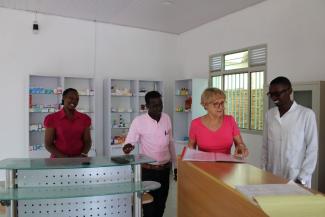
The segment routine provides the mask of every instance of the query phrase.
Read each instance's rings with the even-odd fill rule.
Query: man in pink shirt
[[[163,215],[168,194],[169,186],[169,176],[172,162],[176,166],[176,155],[172,135],[172,128],[170,119],[168,115],[162,112],[163,106],[160,92],[155,91],[150,91],[145,96],[146,105],[148,109],[148,113],[139,116],[134,119],[130,127],[123,149],[124,153],[128,154],[133,150],[135,144],[140,144],[140,153],[148,156],[157,161],[152,164],[142,164],[142,181],[155,181],[161,184],[162,187],[149,193],[154,197],[154,201],[151,203],[143,205],[143,217],[162,217]]]

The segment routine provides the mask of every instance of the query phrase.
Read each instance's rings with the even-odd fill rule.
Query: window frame
[[[209,57],[209,87],[212,87],[212,83],[213,77],[222,76],[221,81],[221,86],[224,91],[224,76],[227,75],[243,73],[248,73],[248,97],[249,124],[249,128],[240,128],[241,132],[250,134],[263,135],[263,129],[259,130],[251,129],[251,117],[252,113],[251,108],[252,110],[251,101],[251,74],[255,72],[259,72],[264,71],[263,79],[264,78],[263,90],[263,94],[266,93],[267,69],[267,44],[262,44],[260,45],[244,48],[230,51],[211,55]],[[242,52],[244,51],[248,51],[248,68],[243,68],[237,69],[225,70],[225,56],[234,53]],[[251,65],[250,58],[250,54],[254,49],[258,49],[261,48],[266,48],[265,55],[265,63],[257,65]],[[221,56],[221,70],[211,70],[210,66],[211,64],[211,58]],[[262,100],[263,106],[263,119],[265,112],[265,95]],[[263,120],[263,126],[264,124],[264,118]]]

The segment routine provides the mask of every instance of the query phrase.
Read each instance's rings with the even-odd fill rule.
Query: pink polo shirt
[[[73,119],[68,119],[63,109],[60,110],[60,111],[50,114],[45,117],[44,124],[45,128],[55,128],[55,140],[54,142],[57,149],[61,152],[69,156],[77,156],[81,154],[84,145],[82,137],[85,129],[91,126],[91,121],[90,117],[85,114],[75,111]],[[56,156],[51,155],[52,158]]]
[[[124,144],[130,143],[134,145],[140,144],[140,154],[144,154],[152,158],[158,162],[154,164],[164,164],[170,161],[172,161],[174,164],[176,160],[175,147],[172,138],[172,127],[170,119],[168,115],[162,112],[159,122],[153,119],[147,113],[142,115],[138,116],[133,120]]]
[[[229,115],[224,115],[223,123],[218,130],[213,131],[206,127],[202,122],[201,117],[194,119],[191,124],[189,135],[190,139],[196,141],[198,146],[199,150],[209,152],[217,152],[221,153],[230,154],[233,143],[233,138],[238,135],[240,135],[240,132],[236,123],[233,117]]]

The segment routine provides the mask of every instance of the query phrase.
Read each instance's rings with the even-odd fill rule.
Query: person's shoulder
[[[48,114],[45,118],[50,119],[56,118],[60,116],[61,112],[61,110],[53,113]]]
[[[198,117],[194,119],[191,121],[192,125],[198,125],[202,122],[201,121],[202,116],[201,116],[199,117]]]
[[[266,115],[269,115],[277,113],[278,109],[278,108],[279,107],[275,106],[271,108],[266,111]]]
[[[76,111],[78,116],[84,119],[89,119],[90,121],[91,117],[90,119],[89,115],[86,114],[78,111]]]
[[[141,114],[137,116],[136,116],[132,122],[143,121],[149,118],[149,115],[146,113],[142,114]]]
[[[162,114],[161,114],[163,118],[170,119],[170,116],[166,113],[162,112]]]
[[[295,102],[297,108],[302,111],[307,112],[312,112],[312,109],[311,109],[307,107],[302,105]]]
[[[52,126],[54,124],[60,119],[61,111],[58,111],[47,115],[46,117],[45,115],[44,121],[44,125],[47,126]]]
[[[224,117],[224,119],[233,119],[235,118],[231,115],[229,115],[225,114]]]
[[[315,115],[315,112],[311,109],[302,105],[301,105],[297,103],[296,102],[296,106],[298,110],[302,113],[303,113],[307,115]]]
[[[231,115],[224,115],[224,121],[233,122],[235,121],[235,118]]]

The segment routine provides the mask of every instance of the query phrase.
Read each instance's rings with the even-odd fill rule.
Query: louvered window
[[[266,67],[266,46],[258,46],[249,48],[234,52],[229,52],[210,56],[209,60],[210,68],[210,85],[224,90],[226,97],[225,113],[233,115],[237,122],[239,127],[243,129],[258,131],[263,130],[263,119],[264,115],[263,106],[263,98]]]
[[[211,56],[210,59],[210,71],[216,71],[221,70],[222,65],[221,56]]]

